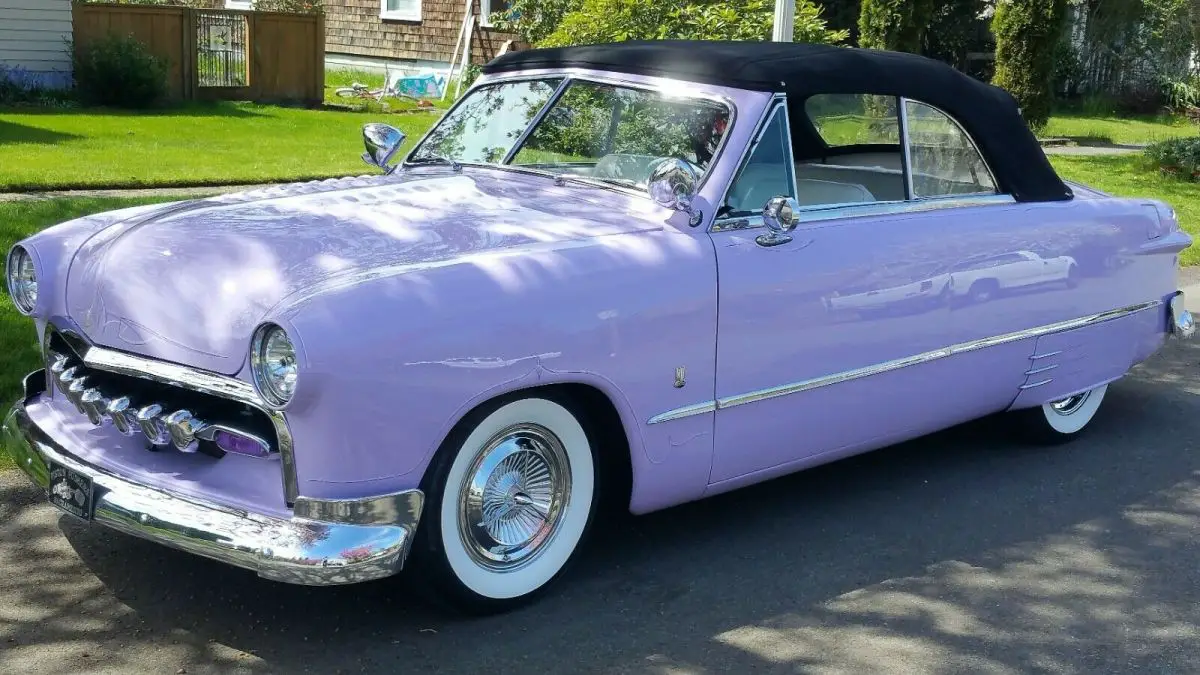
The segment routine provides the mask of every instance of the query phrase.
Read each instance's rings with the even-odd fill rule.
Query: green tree
[[[917,53],[922,53],[926,32],[934,19],[938,4],[935,0],[863,0],[859,17],[859,43],[860,47]]]
[[[991,28],[996,38],[996,72],[993,82],[1011,93],[1019,103],[1026,123],[1036,131],[1042,129],[1048,121],[1052,107],[1056,46],[1064,29],[1067,12],[1067,0],[998,0]]]
[[[559,46],[644,39],[695,39],[770,40],[773,24],[774,0],[701,0],[676,4],[638,0],[583,0],[578,8],[566,12],[554,31],[543,39],[532,41],[538,46]],[[811,0],[797,0],[793,39],[798,42],[839,43],[847,39],[847,31],[830,30],[822,16],[822,8]]]
[[[922,53],[962,69],[966,67],[968,53],[972,51],[989,51],[985,46],[987,40],[984,20],[980,18],[987,5],[987,0],[949,0],[936,8],[922,48]]]

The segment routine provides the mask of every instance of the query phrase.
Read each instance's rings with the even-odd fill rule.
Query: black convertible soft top
[[[974,79],[937,60],[906,53],[803,43],[736,41],[667,41],[635,41],[508,52],[483,66],[483,73],[500,73],[543,68],[583,68],[679,79],[745,89],[787,93],[794,123],[805,99],[816,94],[874,94],[906,97],[938,107],[954,117],[975,140],[1003,190],[1019,201],[1056,201],[1072,199],[1072,193],[1055,172],[1033,134],[1023,120],[1016,102],[1006,91]]]

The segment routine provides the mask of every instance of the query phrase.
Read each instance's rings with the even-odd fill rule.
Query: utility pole
[[[792,42],[794,31],[795,0],[776,0],[775,8],[772,40],[778,42]]]

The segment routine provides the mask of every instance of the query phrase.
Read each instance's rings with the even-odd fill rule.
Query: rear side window
[[[975,145],[957,123],[941,111],[926,104],[905,99],[911,168],[913,176],[913,196],[919,198],[972,194],[989,194],[997,192],[994,180]]]

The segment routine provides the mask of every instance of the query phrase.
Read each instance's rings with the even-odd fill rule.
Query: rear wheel
[[[1031,440],[1041,443],[1052,444],[1067,442],[1082,433],[1095,416],[1105,396],[1107,385],[1101,386],[1058,401],[1050,402],[1038,407],[1015,412],[1025,436]]]
[[[986,302],[994,298],[999,289],[999,283],[993,279],[983,279],[973,283],[969,289],[968,294],[968,300],[972,303],[981,303]]]
[[[561,574],[590,528],[598,492],[593,447],[581,416],[553,398],[528,397],[492,403],[472,413],[445,441],[428,473],[426,518],[419,531],[417,555],[442,597],[461,609],[475,613],[502,612],[533,599]]]

